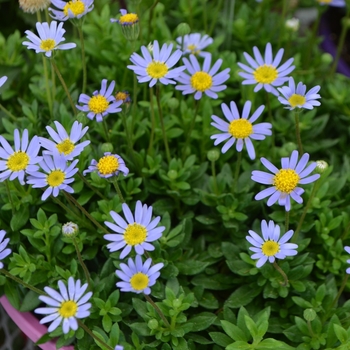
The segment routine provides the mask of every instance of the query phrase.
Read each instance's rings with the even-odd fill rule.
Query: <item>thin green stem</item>
[[[238,152],[238,155],[236,164],[234,177],[233,192],[237,189],[238,181],[241,165],[242,156],[242,152]]]
[[[81,25],[76,26],[78,27],[79,38],[81,43],[81,51],[82,62],[83,74],[83,78],[82,93],[85,93],[86,89],[87,79],[87,73],[86,64],[85,51],[84,38],[83,34],[82,27]]]
[[[78,259],[78,260],[84,271],[85,276],[89,287],[91,290],[91,284],[89,272],[84,262],[83,261],[82,257],[80,253],[78,245],[74,236],[72,238],[73,243],[75,247]]]
[[[210,37],[211,35],[212,34],[217,22],[218,16],[219,13],[223,3],[223,0],[219,0],[215,6],[216,11],[215,12],[212,18],[211,24],[208,34]]]
[[[10,278],[19,284],[20,284],[29,289],[37,293],[38,294],[42,295],[46,295],[46,293],[45,293],[39,289],[38,289],[35,287],[28,284],[19,278],[11,274],[11,273],[4,269],[0,269],[0,273],[1,273]]]
[[[100,192],[89,183],[80,171],[78,171],[78,175],[87,186],[98,195],[101,199],[106,200],[108,199]]]
[[[269,122],[273,125],[272,109],[271,110],[270,96],[268,92],[266,92],[266,99],[267,103],[268,113]],[[275,149],[275,133],[272,133],[271,138],[271,149],[273,153]]]
[[[48,104],[49,108],[49,111],[51,119],[53,118],[53,105],[52,98],[49,81],[48,67],[47,62],[47,58],[43,55],[42,57],[44,69],[45,83],[47,99]]]
[[[110,140],[107,124],[105,118],[104,118],[102,122],[104,131],[106,136],[106,141],[109,142],[110,142]]]
[[[9,186],[9,180],[7,180],[9,179],[5,180],[5,185],[8,196],[12,211],[12,215],[14,215],[15,211],[15,209],[11,194]]]
[[[279,48],[283,38],[285,30],[285,22],[287,11],[288,6],[288,2],[287,0],[283,0],[282,9],[282,13],[280,18],[280,22],[279,33],[278,43],[277,47]]]
[[[159,1],[160,0],[155,0],[153,4],[150,8],[149,11],[150,11],[148,25],[148,29],[147,42],[150,42],[151,34],[151,26],[153,17],[153,13],[154,9]]]
[[[166,319],[164,315],[160,309],[151,298],[149,295],[144,294],[144,295],[146,299],[154,308],[164,322],[164,323],[169,330],[171,327],[167,319]]]
[[[149,89],[150,93],[150,103],[151,121],[151,131],[149,143],[148,150],[148,154],[151,154],[153,150],[154,137],[155,131],[155,116],[153,102],[153,87],[152,87]]]
[[[121,192],[120,188],[118,184],[118,179],[117,177],[113,177],[113,181],[112,182],[115,188],[121,202],[124,203],[125,203],[125,201]]]
[[[314,183],[313,188],[307,203],[304,209],[300,218],[296,229],[292,238],[292,242],[296,242],[303,223],[308,210],[312,202],[313,198],[317,191],[319,182],[319,179]]]
[[[211,168],[213,180],[213,185],[215,194],[218,195],[218,188],[216,175],[215,162],[216,161],[211,161]]]
[[[56,73],[66,93],[68,99],[70,103],[73,110],[75,116],[77,115],[77,111],[72,99],[72,98],[67,87],[63,78],[54,60],[55,59],[51,59],[51,65]]]
[[[9,117],[14,121],[17,122],[17,118],[9,111],[1,104],[0,105],[0,110],[1,110]]]
[[[208,30],[208,26],[207,9],[206,0],[202,0],[202,6],[203,22],[203,27],[205,32],[209,31]]]
[[[290,219],[289,211],[286,211],[285,214],[285,231],[286,233],[289,229],[289,217]]]
[[[186,134],[186,139],[184,147],[183,152],[182,160],[184,161],[186,157],[187,148],[189,145],[191,139],[191,135],[195,125],[196,117],[198,113],[200,102],[200,100],[196,101],[195,102],[195,110],[191,120],[187,135]]]
[[[171,160],[171,158],[168,143],[168,141],[165,128],[163,116],[161,105],[160,96],[160,89],[159,85],[157,85],[156,90],[156,97],[158,108],[159,116],[162,130],[163,134],[163,139],[166,152],[167,160],[169,164]]]
[[[282,286],[287,286],[288,284],[288,278],[286,274],[280,267],[277,263],[275,259],[275,261],[273,263],[274,268],[281,274],[284,280],[284,283],[283,281]]]
[[[295,111],[294,115],[295,117],[295,124],[296,136],[299,152],[299,156],[302,156],[303,154],[303,149],[301,139],[299,124],[299,114],[300,112],[298,107]]]
[[[100,228],[103,232],[108,233],[107,229],[103,227],[100,223],[96,221],[96,219],[91,216],[90,213],[87,212],[83,206],[81,206],[79,202],[72,196],[68,193],[67,192],[63,192],[67,199],[71,200],[74,204],[75,206],[79,208],[90,221],[95,224],[96,227]]]
[[[95,340],[101,344],[108,350],[113,350],[113,348],[111,347],[101,339],[95,335],[93,333],[85,324],[78,319],[78,325]]]
[[[343,18],[342,23],[342,29],[339,41],[338,43],[336,55],[331,68],[330,72],[330,76],[333,76],[334,72],[335,73],[341,54],[343,50],[345,40],[346,36],[349,26],[350,14],[350,10],[347,10],[347,13],[345,17]]]
[[[307,320],[307,324],[310,336],[311,336],[311,338],[315,336],[314,332],[313,332],[310,320]]]

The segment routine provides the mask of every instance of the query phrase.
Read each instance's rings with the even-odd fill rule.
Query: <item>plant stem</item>
[[[222,6],[223,0],[219,0],[215,6],[216,11],[215,12],[212,18],[211,24],[208,34],[210,37],[211,35],[212,34],[216,24],[217,23],[218,15]]]
[[[273,125],[272,109],[271,108],[270,97],[268,92],[266,92],[266,98],[267,102],[268,114],[269,122]],[[274,133],[272,133],[271,138],[271,149],[274,154],[275,146],[275,138]]]
[[[148,29],[147,42],[150,42],[151,32],[151,22],[152,24],[153,13],[154,9],[159,1],[160,0],[155,0],[153,4],[150,8],[149,11],[150,11],[148,25]]]
[[[291,241],[294,243],[295,242],[296,242],[300,231],[304,220],[308,210],[311,204],[313,198],[316,193],[318,186],[319,180],[318,180],[314,183],[313,188],[307,203],[303,211],[297,226],[297,228],[295,231]]]
[[[68,193],[67,192],[63,192],[67,199],[71,200],[74,204],[74,205],[78,207],[91,222],[95,224],[96,227],[100,228],[103,232],[108,233],[108,231],[87,212],[84,207],[80,205],[78,201],[72,196]]]
[[[54,60],[55,59],[51,59],[51,65],[56,73],[65,91],[72,108],[75,116],[77,115],[77,111],[72,99],[72,98],[67,87],[63,78]]]
[[[106,141],[109,142],[110,142],[110,138],[109,135],[107,124],[105,119],[102,120],[103,127],[106,137]]]
[[[5,185],[8,196],[12,211],[12,215],[14,215],[15,211],[15,209],[11,194],[9,186],[9,180],[7,180],[9,179],[5,180]]]
[[[273,263],[274,268],[283,276],[284,282],[283,284],[282,282],[282,286],[287,286],[288,284],[288,278],[284,271],[283,271],[277,263],[275,259],[275,261]]]
[[[72,240],[76,250],[77,255],[79,262],[82,267],[84,271],[85,276],[89,287],[91,290],[91,283],[90,279],[89,272],[84,262],[83,261],[82,257],[80,253],[78,245],[74,236],[73,235]]]
[[[294,115],[295,117],[295,122],[296,136],[299,152],[299,156],[302,156],[303,154],[303,149],[301,139],[299,124],[299,114],[300,112],[298,107],[295,111]]]
[[[311,338],[315,336],[314,332],[313,332],[310,320],[307,320],[307,324],[308,328]]]
[[[115,188],[121,202],[124,203],[125,203],[125,201],[122,195],[120,188],[118,184],[118,179],[117,177],[113,177],[113,181],[112,182]]]
[[[79,37],[81,44],[81,51],[82,51],[81,55],[82,59],[83,75],[83,80],[82,93],[85,93],[86,89],[87,79],[87,73],[86,66],[85,51],[84,38],[82,29],[82,25],[81,24],[77,26],[78,28]]]
[[[0,110],[1,110],[9,117],[14,121],[16,122],[17,120],[17,118],[9,111],[1,104],[0,105]]]
[[[151,121],[151,131],[150,138],[149,142],[148,151],[147,153],[149,154],[152,152],[153,148],[154,139],[155,129],[155,116],[153,102],[153,87],[151,87],[150,90],[150,103]]]
[[[215,163],[215,161],[211,161],[211,168],[213,180],[213,185],[215,194],[218,195],[218,190],[216,174]]]
[[[164,322],[166,326],[166,327],[170,329],[171,327],[169,323],[160,309],[151,298],[149,295],[144,294],[144,295],[146,299],[154,308]]]
[[[48,104],[49,108],[49,111],[51,119],[53,118],[53,104],[52,99],[49,82],[48,69],[47,61],[46,56],[45,58],[44,55],[42,57],[44,69],[45,82],[47,99]]]
[[[112,350],[114,349],[107,344],[101,339],[95,335],[93,333],[87,326],[78,319],[78,323],[79,327],[83,328],[85,332],[87,332],[90,336],[101,344],[108,350]]]
[[[279,48],[285,31],[285,22],[287,11],[288,4],[287,0],[283,0],[282,8],[282,12],[280,20],[279,34],[278,43],[277,47]]]
[[[234,177],[233,192],[237,189],[238,179],[240,171],[242,156],[242,152],[238,152],[238,155],[236,165]]]
[[[185,147],[184,145],[183,154],[182,160],[184,161],[186,157],[186,154],[187,148],[190,142],[192,132],[194,128],[195,124],[196,117],[199,109],[200,101],[201,100],[195,101],[195,110],[193,115],[192,118],[188,132],[186,136]]]
[[[286,233],[289,229],[289,211],[286,211],[285,214],[285,231]]]
[[[78,171],[78,175],[86,185],[98,195],[101,199],[106,200],[108,199],[100,192],[89,183],[80,171]]]
[[[16,282],[33,291],[37,293],[38,294],[42,295],[46,295],[46,293],[35,287],[28,284],[22,280],[15,276],[11,274],[11,273],[4,269],[0,269],[0,273],[1,273],[10,278]]]
[[[157,85],[156,90],[156,97],[158,108],[159,116],[162,130],[163,134],[164,145],[165,147],[168,164],[171,160],[170,154],[167,137],[164,123],[161,105],[160,98],[160,89],[159,85]]]

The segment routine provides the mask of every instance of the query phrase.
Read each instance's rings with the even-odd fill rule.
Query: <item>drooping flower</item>
[[[275,86],[280,86],[288,80],[288,74],[294,70],[295,66],[291,66],[295,58],[291,58],[279,67],[285,49],[280,49],[275,57],[273,58],[271,43],[266,44],[264,60],[257,46],[253,48],[254,55],[254,59],[244,51],[245,60],[246,59],[250,66],[238,62],[239,67],[245,71],[238,74],[245,79],[241,84],[246,85],[257,84],[253,91],[256,92],[263,88],[268,92],[278,96],[278,92],[275,88]]]
[[[317,180],[320,176],[320,174],[316,174],[308,176],[317,166],[316,162],[312,162],[307,168],[306,166],[309,160],[309,154],[305,153],[298,162],[299,151],[293,151],[290,158],[286,157],[281,159],[282,170],[277,168],[265,158],[260,158],[263,165],[273,174],[261,171],[253,171],[251,179],[262,184],[272,185],[272,186],[258,193],[255,197],[256,200],[260,200],[264,198],[269,197],[267,204],[269,206],[273,205],[277,200],[279,205],[284,206],[286,211],[290,210],[291,206],[290,197],[299,204],[303,202],[301,196],[304,192],[304,189],[298,187],[298,184],[308,184]]]
[[[6,232],[5,230],[0,230],[0,268],[1,270],[4,266],[4,263],[3,265],[2,260],[6,258],[12,251],[9,247],[8,249],[7,246],[10,240],[9,238],[4,239]]]
[[[249,156],[251,159],[255,159],[255,150],[251,139],[256,140],[264,140],[266,135],[272,135],[271,129],[272,127],[271,123],[261,123],[253,125],[253,123],[259,118],[265,107],[262,105],[256,110],[250,118],[249,117],[251,106],[251,102],[246,100],[241,117],[236,105],[233,101],[230,104],[230,109],[224,102],[221,107],[225,117],[229,123],[221,119],[215,115],[212,115],[212,121],[211,125],[223,132],[221,133],[212,135],[210,139],[215,139],[214,145],[217,145],[222,142],[228,140],[222,148],[222,153],[225,153],[236,141],[236,151],[241,152],[245,143]]]
[[[48,7],[51,1],[52,0],[19,0],[19,5],[21,9],[25,12],[30,13],[34,13],[44,9]]]
[[[4,76],[0,78],[0,87],[3,86],[6,81],[7,81],[8,77],[6,76]]]
[[[120,266],[120,270],[116,270],[116,274],[122,281],[116,284],[122,292],[133,292],[138,294],[143,293],[147,295],[151,294],[151,287],[155,284],[157,279],[160,275],[159,270],[165,265],[162,263],[158,263],[150,267],[153,259],[148,258],[143,265],[142,261],[141,256],[137,254],[135,261],[131,258],[128,259],[128,265],[121,263]]]
[[[200,33],[193,33],[191,34],[187,34],[183,37],[181,36],[176,39],[179,45],[178,44],[177,48],[184,52],[182,53],[185,54],[192,54],[204,57],[209,53],[202,50],[211,44],[213,43],[213,39],[207,35],[202,36]]]
[[[302,108],[312,110],[314,106],[318,106],[321,104],[317,99],[322,98],[318,93],[319,89],[320,91],[320,86],[313,87],[310,91],[306,93],[306,85],[301,82],[300,81],[296,87],[294,80],[291,76],[289,79],[289,86],[283,86],[277,90],[284,96],[278,96],[278,100],[283,104],[287,106],[286,108],[292,110],[296,108]]]
[[[122,101],[117,101],[113,95],[113,91],[115,86],[115,81],[111,82],[107,89],[107,79],[103,79],[101,83],[101,91],[96,90],[91,97],[85,94],[80,94],[78,102],[85,104],[82,106],[76,104],[76,108],[84,112],[88,112],[87,117],[92,120],[96,117],[96,122],[102,122],[104,117],[111,113],[117,113],[121,111],[120,105],[122,104]]]
[[[98,163],[94,158],[91,162],[90,166],[83,173],[84,177],[88,173],[95,171],[97,171],[99,176],[104,178],[108,178],[119,175],[120,171],[124,176],[128,176],[129,170],[125,165],[125,161],[117,154],[113,154],[110,152],[105,152],[103,157],[99,159]]]
[[[127,221],[127,222],[117,213],[113,211],[109,212],[116,224],[105,221],[105,224],[116,233],[103,235],[105,239],[112,242],[106,245],[110,252],[114,252],[123,248],[120,257],[122,259],[129,254],[133,247],[137,254],[143,255],[145,250],[152,251],[156,248],[150,243],[160,238],[165,228],[164,226],[156,227],[160,220],[160,216],[159,216],[152,220],[152,206],[147,207],[146,203],[142,206],[141,200],[136,202],[135,215],[134,217],[128,205],[124,203],[122,206],[124,215]]]
[[[68,289],[61,279],[58,282],[59,292],[49,287],[43,287],[48,296],[39,295],[39,299],[48,305],[48,307],[34,309],[34,313],[48,315],[39,321],[42,324],[52,322],[48,329],[48,332],[53,332],[62,322],[63,333],[67,334],[71,328],[75,332],[78,328],[78,324],[77,319],[87,318],[90,314],[91,303],[86,302],[92,297],[92,292],[88,292],[84,294],[88,286],[87,282],[81,286],[81,282],[79,279],[75,282],[73,277],[69,277],[68,282]]]
[[[39,37],[27,29],[25,32],[27,37],[30,41],[23,42],[23,45],[27,46],[27,49],[32,49],[36,51],[36,53],[45,53],[45,57],[51,57],[52,51],[57,50],[66,50],[71,49],[76,47],[76,43],[71,43],[59,44],[66,40],[63,36],[65,32],[65,29],[63,29],[63,24],[62,22],[57,25],[57,21],[53,21],[49,24],[46,22],[41,23],[39,22],[36,23],[37,32],[39,33]]]
[[[345,0],[317,0],[315,1],[321,5],[327,5],[335,7],[345,7],[346,5],[346,4]]]
[[[79,160],[77,159],[68,165],[64,155],[61,155],[57,153],[57,154],[53,156],[49,155],[43,155],[43,160],[39,164],[43,171],[27,172],[31,175],[28,178],[27,183],[32,185],[33,188],[43,188],[49,186],[44,192],[41,198],[44,202],[51,194],[56,198],[61,190],[70,193],[74,192],[73,188],[67,185],[75,181],[74,180],[73,176],[78,172],[78,168],[75,167]]]
[[[23,132],[21,141],[19,130],[15,128],[14,135],[14,146],[15,150],[11,147],[4,137],[0,135],[0,143],[2,147],[0,147],[0,164],[0,182],[8,179],[11,181],[17,178],[22,185],[25,185],[24,177],[26,173],[37,170],[39,168],[36,164],[40,162],[42,158],[37,156],[40,149],[40,145],[38,136],[34,136],[30,142],[28,139],[28,131],[26,128]]]
[[[183,95],[195,93],[194,97],[197,101],[202,98],[202,94],[204,93],[211,98],[215,99],[219,97],[216,92],[222,91],[226,89],[226,85],[222,85],[229,77],[229,68],[224,69],[221,73],[216,74],[220,68],[223,60],[219,58],[211,68],[211,54],[206,55],[204,61],[202,70],[196,57],[192,54],[189,56],[190,60],[182,58],[188,73],[182,72],[177,81],[184,85],[178,85],[174,88],[181,91]]]
[[[345,246],[344,248],[347,253],[350,254],[350,248],[349,246]],[[346,273],[349,274],[350,274],[350,267],[349,267],[346,269]],[[347,263],[350,264],[350,259],[349,260],[348,258]]]
[[[140,28],[139,25],[139,18],[137,14],[133,13],[129,13],[124,9],[120,9],[121,16],[117,19],[112,18],[110,19],[111,23],[116,22],[121,25],[122,32],[125,37],[129,40],[136,40],[138,37]]]
[[[279,225],[275,225],[271,219],[268,225],[265,220],[262,220],[261,225],[262,237],[255,232],[251,230],[248,231],[251,236],[246,236],[247,241],[253,246],[248,248],[255,253],[250,257],[253,259],[258,259],[256,266],[259,268],[265,264],[267,260],[271,263],[273,263],[277,257],[279,259],[283,259],[289,256],[293,256],[297,254],[298,245],[291,243],[287,243],[292,236],[294,232],[293,230],[289,230],[280,238],[280,229]]]
[[[78,156],[90,142],[89,140],[84,141],[78,144],[77,143],[86,133],[89,127],[87,126],[83,129],[83,124],[76,121],[74,122],[69,135],[62,125],[58,121],[54,121],[55,127],[56,125],[57,133],[51,126],[45,126],[48,132],[54,141],[54,142],[46,138],[40,137],[40,142],[41,146],[45,148],[44,154],[54,155],[58,152],[64,155],[67,160],[73,160],[73,158]]]
[[[159,44],[156,39],[153,44],[153,49],[152,56],[145,46],[141,46],[143,57],[142,57],[136,53],[131,54],[130,61],[135,65],[127,65],[129,69],[133,70],[137,77],[139,83],[150,82],[149,87],[154,86],[159,80],[163,85],[173,84],[177,84],[173,79],[177,77],[185,68],[184,66],[179,67],[172,69],[172,68],[179,60],[182,54],[180,50],[176,50],[173,54],[172,52],[173,44],[168,45],[164,43],[161,49],[159,48]]]
[[[80,18],[89,12],[94,8],[94,0],[71,0],[67,2],[59,0],[51,0],[51,2],[58,10],[53,8],[49,8],[50,14],[53,18],[59,21],[64,21],[75,18],[79,19]]]

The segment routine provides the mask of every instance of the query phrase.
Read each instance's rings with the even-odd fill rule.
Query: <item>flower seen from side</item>
[[[316,0],[317,3],[321,5],[327,5],[335,7],[345,7],[346,5],[346,4],[345,0]]]
[[[122,32],[125,37],[129,40],[136,40],[138,37],[140,28],[139,25],[139,18],[137,14],[133,13],[129,13],[124,9],[120,9],[121,16],[117,19],[112,18],[110,19],[111,23],[116,22],[121,25]]]
[[[30,41],[23,42],[23,45],[27,46],[27,49],[33,49],[37,53],[44,53],[46,57],[51,57],[54,50],[66,50],[71,49],[76,47],[76,43],[71,43],[59,44],[65,40],[64,36],[65,30],[63,28],[63,24],[62,22],[57,25],[57,21],[53,21],[49,24],[46,22],[41,23],[37,21],[36,26],[39,37],[27,29],[25,32],[27,37]]]
[[[182,53],[185,54],[192,54],[204,57],[209,53],[202,50],[213,43],[213,39],[207,35],[203,35],[203,36],[199,33],[193,33],[191,34],[187,34],[183,37],[181,36],[176,39],[176,40],[178,44],[177,48],[184,52]]]
[[[173,68],[180,58],[182,54],[179,49],[172,53],[173,44],[169,45],[165,44],[160,48],[157,40],[155,40],[153,44],[153,48],[152,55],[149,51],[146,46],[141,46],[141,49],[143,57],[136,53],[131,54],[130,61],[134,64],[126,66],[130,69],[133,70],[137,77],[139,83],[149,82],[149,87],[154,86],[159,80],[163,85],[173,84],[177,84],[173,79],[177,77],[185,68],[184,66]]]
[[[301,195],[305,190],[297,186],[300,184],[308,184],[317,180],[320,176],[320,174],[316,174],[309,176],[316,167],[318,165],[314,162],[307,166],[309,159],[309,154],[305,153],[298,162],[299,151],[293,151],[290,158],[286,157],[281,159],[281,163],[282,169],[279,169],[265,158],[260,158],[263,165],[273,174],[261,171],[252,171],[252,181],[272,186],[258,193],[255,197],[256,200],[260,200],[270,196],[266,204],[269,206],[273,205],[277,200],[279,205],[284,206],[286,211],[289,211],[291,207],[291,198],[299,204],[303,202]]]
[[[116,154],[112,154],[111,152],[105,152],[103,157],[98,160],[97,162],[94,158],[91,162],[90,166],[83,173],[84,177],[88,173],[95,171],[97,171],[99,176],[105,178],[109,178],[113,176],[118,176],[121,172],[124,176],[128,176],[129,170],[126,166],[124,160],[120,156]]]
[[[292,110],[296,108],[302,108],[311,110],[316,106],[320,106],[321,103],[316,99],[322,98],[318,93],[320,86],[316,86],[314,87],[306,93],[306,85],[301,82],[300,81],[296,87],[294,80],[291,76],[289,79],[289,86],[283,86],[277,90],[282,94],[277,98],[282,104],[287,106],[285,108]]]
[[[63,334],[67,334],[71,328],[75,332],[78,328],[78,324],[77,319],[82,319],[90,316],[91,303],[87,303],[92,296],[92,292],[85,293],[88,286],[88,284],[81,285],[81,280],[74,281],[74,277],[69,277],[68,282],[68,289],[61,279],[58,282],[59,292],[49,287],[45,287],[44,289],[48,296],[39,295],[39,299],[48,305],[48,307],[34,309],[34,312],[38,314],[48,315],[39,321],[42,324],[52,322],[48,329],[48,332],[52,332],[62,323]]]
[[[224,102],[221,106],[224,115],[228,122],[221,119],[215,115],[212,115],[213,122],[210,124],[222,132],[223,133],[211,135],[211,139],[215,139],[214,146],[224,141],[227,141],[222,148],[222,153],[225,153],[236,141],[236,151],[241,152],[245,143],[250,158],[255,160],[255,150],[251,139],[256,140],[264,140],[266,135],[272,135],[271,127],[273,126],[269,123],[261,123],[253,125],[253,124],[260,116],[263,111],[265,106],[261,106],[249,117],[252,103],[247,100],[243,108],[242,116],[241,118],[235,102],[230,102],[230,109]]]
[[[10,240],[9,238],[5,238],[6,232],[5,230],[0,230],[0,268],[1,270],[4,266],[4,263],[3,265],[2,260],[6,258],[12,251],[9,247],[8,249],[7,246]]]
[[[129,258],[127,265],[123,263],[120,264],[120,270],[116,270],[116,274],[122,281],[116,284],[122,292],[133,292],[138,294],[143,293],[147,295],[151,294],[151,287],[155,284],[157,279],[160,275],[159,270],[165,265],[162,263],[157,263],[151,267],[152,259],[148,258],[143,264],[142,259],[140,255],[137,255],[135,259]]]
[[[101,83],[101,91],[96,90],[91,97],[85,94],[80,94],[78,102],[83,104],[83,106],[77,105],[76,104],[76,108],[83,112],[87,112],[87,117],[92,120],[96,117],[96,122],[102,122],[104,117],[105,117],[109,114],[116,113],[120,112],[122,110],[120,107],[123,102],[121,100],[117,101],[113,95],[113,91],[115,86],[115,81],[112,81],[107,89],[107,79],[103,79]]]
[[[180,76],[176,79],[183,85],[178,85],[174,88],[181,91],[183,95],[194,93],[194,98],[197,100],[201,99],[203,94],[204,93],[211,98],[216,99],[218,98],[217,92],[222,91],[226,89],[226,85],[222,85],[229,77],[229,68],[224,69],[223,71],[217,74],[224,60],[218,59],[211,68],[211,55],[207,54],[204,59],[203,68],[201,68],[197,59],[193,54],[188,57],[191,59],[184,58],[182,59],[188,72],[182,72]]]
[[[4,76],[0,78],[0,87],[3,86],[6,81],[7,81],[8,77],[6,76]]]
[[[350,246],[345,246],[344,248],[347,253],[350,254]],[[349,266],[346,270],[346,273],[349,274],[350,274],[350,268]],[[349,258],[346,262],[349,264],[350,264],[350,260]]]
[[[245,79],[242,83],[244,85],[256,84],[253,92],[256,92],[263,88],[268,92],[278,96],[278,92],[275,87],[284,84],[288,79],[288,75],[294,70],[295,66],[291,66],[295,58],[291,58],[279,67],[285,49],[280,49],[275,57],[273,57],[271,44],[267,43],[265,51],[264,59],[257,47],[253,47],[254,59],[244,51],[244,56],[250,66],[238,62],[239,67],[245,71],[238,74]]]
[[[72,222],[68,222],[63,225],[62,226],[62,234],[68,237],[70,237],[74,236],[79,232],[79,228],[78,225]]]
[[[94,8],[94,0],[75,0],[67,1],[55,0],[51,0],[51,2],[57,9],[49,7],[51,17],[59,21],[65,21],[69,19],[80,18],[89,12]]]
[[[44,202],[51,194],[56,198],[61,190],[70,193],[74,192],[73,188],[68,185],[74,181],[74,175],[78,172],[78,168],[75,167],[79,160],[75,160],[70,164],[68,165],[64,155],[57,154],[53,156],[49,155],[43,155],[43,159],[39,164],[43,171],[44,172],[37,171],[33,172],[29,172],[27,183],[32,185],[33,188],[42,188],[47,187],[43,194],[41,198]]]
[[[276,259],[283,259],[289,256],[295,256],[297,253],[298,244],[287,243],[292,236],[294,232],[293,230],[289,230],[280,238],[280,229],[279,225],[275,225],[271,219],[268,224],[264,219],[261,224],[262,237],[255,232],[249,229],[249,236],[246,236],[247,241],[253,246],[248,248],[255,253],[250,257],[253,259],[258,259],[256,266],[259,268],[265,264],[268,260],[272,264]]]
[[[116,233],[103,235],[107,241],[112,241],[107,246],[110,252],[114,252],[123,248],[120,257],[122,259],[129,254],[133,247],[137,254],[143,255],[145,250],[152,251],[156,248],[150,243],[160,238],[165,228],[164,226],[157,227],[161,217],[159,216],[152,220],[152,206],[142,205],[141,201],[137,201],[135,211],[135,215],[133,215],[128,205],[124,203],[122,206],[124,215],[127,221],[124,220],[120,215],[113,211],[109,212],[115,223],[105,222],[106,226]]]
[[[2,147],[0,147],[0,182],[8,179],[11,181],[17,178],[23,186],[25,183],[24,178],[26,173],[37,170],[39,168],[36,164],[41,161],[42,157],[38,157],[38,155],[40,148],[39,138],[35,135],[29,143],[27,128],[24,130],[21,138],[18,129],[15,129],[14,134],[14,150],[3,136],[0,135],[0,143]]]
[[[56,125],[57,133],[51,126],[45,126],[49,134],[54,141],[41,137],[40,138],[40,143],[42,147],[46,149],[45,154],[53,155],[57,153],[63,154],[67,160],[73,160],[73,158],[78,156],[90,142],[89,140],[84,141],[80,143],[76,143],[87,133],[88,127],[83,128],[83,124],[76,121],[73,124],[69,135],[64,128],[58,121],[54,121],[55,127]]]
[[[115,95],[116,100],[118,101],[122,101],[123,104],[128,105],[131,103],[131,99],[130,94],[128,91],[124,90],[122,91],[117,91],[117,93]]]
[[[19,5],[22,10],[27,13],[34,13],[43,10],[48,7],[51,1],[52,0],[19,0]]]

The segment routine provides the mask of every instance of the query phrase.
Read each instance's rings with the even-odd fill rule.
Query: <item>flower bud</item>
[[[328,163],[323,160],[318,160],[317,162],[316,160],[317,167],[316,165],[315,171],[320,174],[321,174],[329,167]]]
[[[216,149],[214,149],[207,152],[207,157],[209,161],[214,161],[218,160],[220,156],[220,152]]]
[[[323,53],[322,55],[321,53],[321,62],[328,65],[332,63],[333,61],[333,56],[331,54],[327,53]]]
[[[148,327],[153,330],[158,328],[159,324],[157,320],[156,319],[152,319],[148,321]]]
[[[78,225],[72,222],[68,222],[62,226],[62,233],[63,235],[68,237],[72,237],[77,235],[79,231],[79,229]]]
[[[171,180],[175,180],[178,176],[178,172],[175,170],[170,170],[167,174],[167,175]]]
[[[44,9],[48,7],[51,2],[50,0],[19,0],[19,5],[21,9],[25,12],[30,13],[34,13]]]
[[[184,36],[190,33],[191,31],[191,30],[190,26],[186,23],[181,23],[177,26],[176,31],[177,35],[182,37],[183,36]]]
[[[298,18],[290,18],[292,19],[288,19],[285,23],[285,27],[291,31],[296,32],[299,30],[300,22]]]
[[[306,321],[312,321],[316,318],[317,314],[316,313],[313,309],[309,308],[307,309],[305,309],[303,315]]]
[[[113,152],[113,145],[111,143],[107,142],[108,143],[103,143],[101,146],[101,151],[105,153],[108,152]]]

